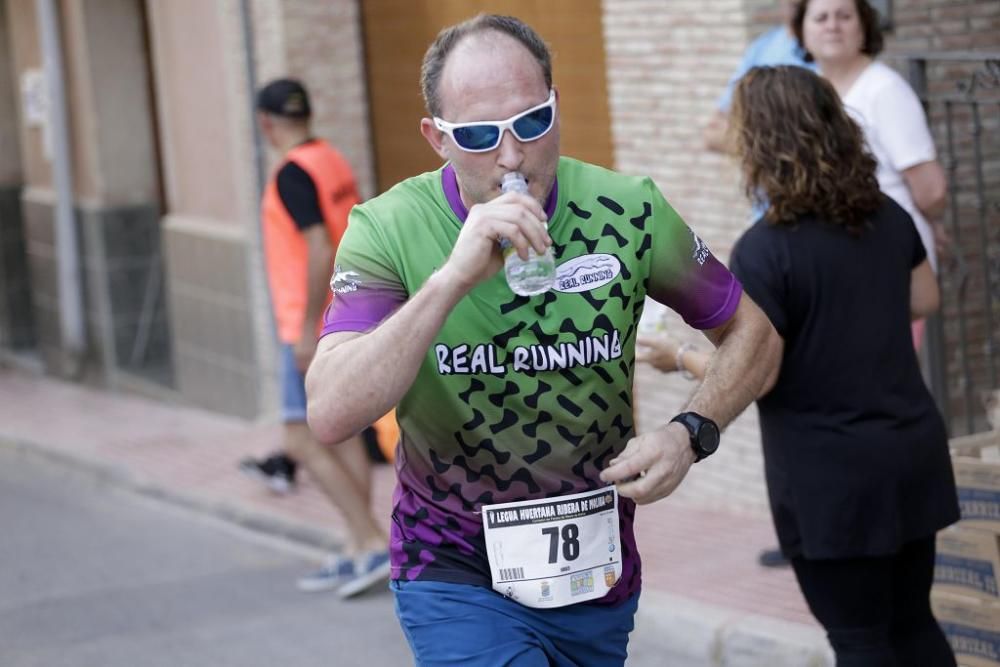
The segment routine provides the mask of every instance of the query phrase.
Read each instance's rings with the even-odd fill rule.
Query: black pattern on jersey
[[[629,219],[629,222],[635,227],[641,231],[645,231],[646,220],[652,215],[652,208],[650,202],[643,202],[643,213],[640,215]]]
[[[537,410],[539,398],[553,388],[543,381],[539,380],[536,392],[526,397],[525,400],[526,405]]]
[[[606,224],[603,230],[603,235],[607,238],[611,238],[615,240],[619,249],[626,247],[629,244],[628,239],[623,236],[610,224]]]
[[[473,431],[486,422],[485,418],[482,412],[477,409],[473,409],[473,415],[472,419],[462,425],[462,428],[467,431]]]
[[[538,417],[535,421],[526,423],[522,425],[522,432],[531,439],[537,437],[538,427],[553,420],[553,418],[551,414],[545,411],[538,412]]]
[[[542,491],[527,468],[520,468],[512,473],[511,477],[505,479],[497,473],[493,464],[489,464],[478,470],[474,470],[469,462],[463,457],[456,457],[450,465],[442,461],[432,452],[435,468],[440,473],[447,472],[453,465],[466,472],[466,483],[477,483],[481,477],[487,477],[491,479],[496,489],[502,492],[507,491],[514,483],[523,483],[527,488],[528,493],[536,494]],[[487,501],[482,500],[484,495],[492,498],[492,493],[487,492],[481,495],[476,499],[471,501],[462,496],[462,485],[456,482],[452,484],[446,489],[438,488],[437,479],[433,476],[428,476],[427,480],[433,493],[433,499],[437,502],[443,502],[450,494],[462,500],[463,508],[467,511],[472,511],[477,505]]]
[[[496,407],[502,407],[504,403],[505,397],[515,395],[520,392],[519,386],[508,380],[501,391],[494,393],[488,394],[488,400]]]
[[[426,507],[421,507],[412,515],[403,515],[403,522],[409,527],[414,527],[423,521],[428,520],[429,512]],[[399,519],[394,512],[393,517],[394,522]]]
[[[495,435],[513,426],[517,423],[517,416],[515,412],[509,409],[504,409],[501,420],[490,425],[490,431]]]
[[[572,211],[575,216],[584,219],[589,219],[592,215],[592,213],[579,207],[579,205],[572,201],[569,201],[567,205],[570,210]]]
[[[609,293],[609,297],[617,298],[621,300],[623,310],[628,308],[628,306],[631,301],[631,295],[626,295],[624,292],[621,284],[615,284],[611,289]]]
[[[512,300],[500,306],[500,312],[503,314],[507,314],[520,307],[530,303],[530,299],[529,297],[517,295],[511,292]]]
[[[608,403],[599,395],[596,393],[590,393],[589,400],[596,405],[599,409],[603,411],[607,411],[610,407]]]
[[[579,417],[583,412],[582,408],[581,408],[566,397],[561,395],[557,397],[557,401],[561,407],[571,414],[574,417]]]
[[[588,239],[583,233],[582,229],[578,227],[579,228],[574,229],[571,235],[571,241],[583,243],[589,254],[593,254],[596,250],[600,242],[600,238],[592,239]]]
[[[607,447],[600,455],[595,458],[595,466],[599,469],[604,469],[607,465],[608,460],[614,456],[615,452],[613,448]]]
[[[464,403],[469,404],[471,398],[474,393],[485,389],[486,385],[480,380],[476,378],[472,378],[469,387],[466,391],[459,393],[459,396]]]
[[[636,257],[641,261],[647,251],[651,250],[652,246],[652,236],[649,234],[644,234],[642,243],[639,248],[636,252]]]
[[[620,415],[616,415],[615,419],[612,422],[612,426],[618,429],[619,433],[619,439],[625,439],[632,436],[633,430],[633,425],[631,423],[626,424]]]
[[[551,453],[552,449],[551,445],[546,441],[540,439],[536,441],[537,445],[536,451],[524,457],[524,461],[530,465],[535,463],[546,456]]]
[[[502,465],[506,464],[510,460],[511,454],[507,451],[500,451],[494,445],[492,439],[484,439],[474,447],[468,445],[465,441],[464,435],[460,432],[455,432],[456,441],[467,457],[474,457],[478,454],[480,450],[487,451],[492,453],[496,462]]]
[[[585,331],[578,329],[572,319],[568,318],[564,319],[559,329],[561,333],[570,334],[576,337],[583,337],[597,332],[612,333],[614,329],[614,325],[606,315],[601,314],[596,317],[589,329]]]
[[[595,373],[609,385],[614,383],[614,379],[610,375],[604,368],[597,367],[593,369]]]
[[[563,480],[561,484],[559,489],[545,494],[545,497],[555,497],[568,494],[572,492],[574,488],[573,484],[568,481]]]
[[[627,392],[623,390],[618,394],[622,401],[630,408],[632,407],[632,401],[630,396]]]
[[[604,431],[600,429],[599,424],[596,420],[591,422],[590,426],[588,427],[587,432],[596,437],[596,442],[599,444],[603,443],[609,431]]]
[[[470,500],[462,495],[462,485],[458,483],[454,483],[444,489],[440,488],[437,483],[437,479],[434,476],[428,475],[425,480],[432,493],[432,499],[436,502],[442,502],[452,495],[459,500],[464,511],[470,512],[485,503],[487,504],[493,501],[493,493],[488,491],[480,493],[476,498]],[[497,488],[504,491],[513,482],[510,480],[497,481]],[[526,470],[522,469],[517,472],[526,472]],[[500,488],[502,483],[504,488]]]
[[[542,303],[535,307],[535,311],[539,318],[544,318],[548,307],[550,305],[556,301],[556,295],[551,291],[544,293]]]
[[[597,312],[601,312],[606,301],[606,299],[601,299],[592,295],[592,293],[588,291],[580,293],[580,296],[584,298],[594,309]]]
[[[526,326],[525,322],[521,322],[507,331],[497,335],[492,338],[492,342],[499,348],[506,348],[511,339],[519,335]]]
[[[564,425],[560,424],[557,428],[559,435],[572,445],[575,448],[581,444],[584,438],[584,435],[577,435],[568,430]]]
[[[534,335],[536,340],[543,345],[553,345],[557,344],[559,340],[559,336],[555,334],[546,334],[542,329],[538,322],[536,321],[528,328]]]
[[[605,196],[598,196],[597,201],[606,208],[619,216],[623,214],[625,210],[619,203]]]
[[[570,369],[563,369],[559,371],[560,374],[574,385],[579,386],[583,383],[582,379]]]

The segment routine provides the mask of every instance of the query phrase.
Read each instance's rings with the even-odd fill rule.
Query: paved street
[[[386,590],[346,604],[327,594],[305,595],[294,590],[294,577],[313,566],[319,554],[115,487],[102,478],[11,447],[0,447],[0,665],[7,667],[61,666],[156,667],[319,665],[339,667],[410,664],[409,654],[393,615],[391,595]]]
[[[3,667],[248,666],[283,664],[378,667],[413,664],[392,612],[392,599],[387,590],[344,604],[331,595],[302,595],[293,588],[294,578],[317,564],[324,554],[302,544],[322,544],[338,517],[308,483],[289,497],[275,499],[237,473],[232,462],[267,445],[269,434],[216,418],[44,380],[20,382],[8,375],[0,387],[0,622],[0,663]],[[643,519],[647,549],[644,591],[627,667],[808,666],[833,664],[816,629],[678,595],[663,587],[663,581],[683,582],[687,595],[711,593],[733,604],[755,589],[744,582],[755,542],[732,518],[663,505]],[[754,572],[776,600],[782,600],[782,572]],[[376,502],[387,507],[391,490],[391,470],[376,476]],[[700,555],[685,558],[659,545]],[[38,414],[61,415],[58,420],[40,420]]]

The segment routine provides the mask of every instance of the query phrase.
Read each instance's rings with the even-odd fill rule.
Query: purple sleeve
[[[375,224],[364,211],[363,206],[356,206],[351,213],[346,231],[338,247],[331,284],[333,299],[325,312],[320,337],[336,332],[368,332],[376,327],[406,301],[409,295],[399,276],[395,263],[386,252],[386,246]]]
[[[651,180],[649,184],[653,210],[651,235],[652,251],[648,292],[650,297],[676,311],[688,325],[701,330],[718,327],[728,321],[736,311],[743,291],[739,281],[710,251],[705,243],[691,230],[663,197]]]
[[[681,289],[669,290],[661,292],[650,291],[651,297],[675,310],[689,326],[701,330],[714,328],[722,325],[732,317],[738,307],[743,290],[740,282],[726,267],[712,255],[704,264],[698,268]]]
[[[337,332],[367,332],[374,328],[395,311],[405,300],[396,293],[367,291],[336,295],[324,314],[323,325],[320,337]]]

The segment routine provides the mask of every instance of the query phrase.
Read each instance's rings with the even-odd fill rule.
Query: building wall
[[[1000,4],[993,0],[894,0],[893,24],[887,43],[887,54],[897,54],[918,51],[996,51],[1000,45]]]
[[[195,0],[179,0],[168,3],[147,1],[165,195],[163,230],[176,388],[187,401],[209,409],[252,418],[275,407],[274,385],[266,361],[272,356],[273,335],[259,315],[266,302],[260,272],[256,174],[254,160],[251,94],[247,77],[247,49],[243,31],[241,4],[235,0],[206,3]]]
[[[679,213],[722,261],[727,261],[732,246],[748,220],[749,208],[739,191],[739,179],[731,159],[704,150],[701,129],[715,110],[715,102],[750,40],[759,30],[753,15],[763,4],[736,0],[677,0],[667,3],[650,0],[605,0],[605,35],[616,167],[627,173],[650,174]],[[756,410],[753,406],[726,431],[720,454],[698,465],[675,495],[675,502],[709,503],[716,507],[759,513],[766,511]],[[679,412],[695,384],[675,373],[666,376],[642,365],[637,370],[637,414],[640,431],[655,428]],[[709,344],[701,334],[690,329],[674,313],[667,311],[662,324],[671,335],[707,348]],[[650,327],[659,317],[644,316]]]

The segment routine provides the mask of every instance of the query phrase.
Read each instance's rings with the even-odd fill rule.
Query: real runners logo
[[[358,290],[360,282],[360,275],[354,271],[344,271],[340,265],[336,265],[330,281],[330,287],[334,294],[344,294],[354,292]]]
[[[621,273],[621,263],[614,255],[602,253],[595,253],[576,257],[560,264],[557,268],[557,276],[553,289],[565,293],[577,293],[594,290],[611,282]]]
[[[694,247],[692,257],[700,265],[704,265],[711,253],[706,243],[691,230],[690,229],[694,243]]]

